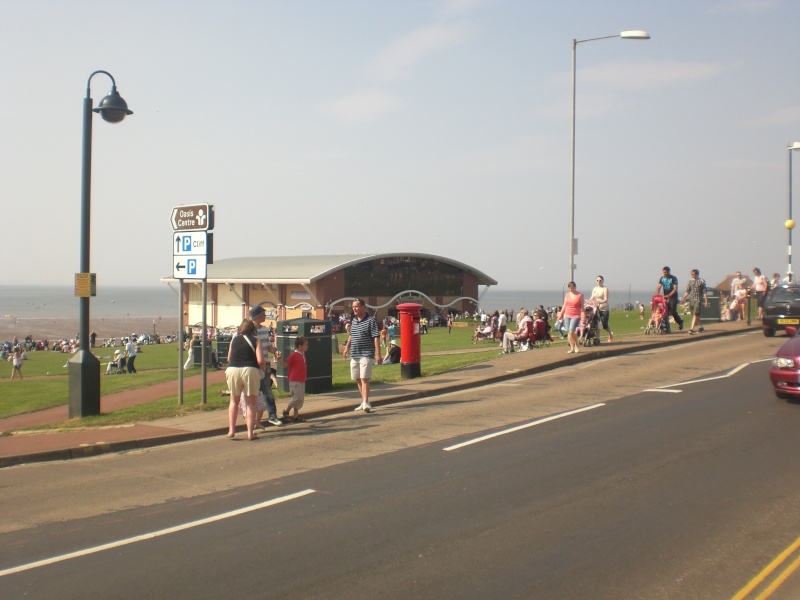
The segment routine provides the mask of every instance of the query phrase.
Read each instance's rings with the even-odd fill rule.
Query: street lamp
[[[646,31],[638,30],[632,30],[628,31],[624,31],[619,34],[585,39],[581,40],[573,39],[572,44],[572,120],[571,143],[571,191],[570,214],[570,249],[569,253],[570,263],[570,276],[569,281],[574,281],[574,257],[577,252],[577,241],[575,237],[575,157],[576,103],[576,51],[578,44],[599,40],[616,38],[642,40],[650,39],[650,35]]]
[[[100,414],[100,363],[89,348],[89,327],[90,297],[95,295],[95,282],[90,270],[91,164],[92,112],[98,112],[104,120],[116,124],[132,113],[117,91],[113,76],[105,71],[99,70],[92,73],[87,82],[86,96],[83,103],[83,133],[82,152],[80,273],[76,274],[75,285],[75,295],[79,297],[80,305],[79,348],[75,355],[69,362],[68,372],[69,378],[69,418],[81,417]],[[101,73],[107,75],[112,81],[111,91],[93,109],[90,87],[92,77]]]
[[[800,142],[795,142],[787,146],[788,156],[788,220],[784,223],[788,233],[788,271],[787,276],[790,283],[793,281],[792,258],[792,231],[795,225],[792,214],[792,152],[796,150],[800,150]]]

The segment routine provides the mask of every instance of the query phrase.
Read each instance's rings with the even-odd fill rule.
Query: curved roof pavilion
[[[208,297],[205,312],[203,308],[202,279],[185,279],[182,298],[186,323],[198,323],[206,315],[208,324],[227,327],[241,322],[250,306],[261,305],[269,309],[270,318],[281,320],[297,317],[327,318],[330,314],[346,312],[346,301],[359,296],[377,314],[389,314],[400,300],[412,298],[433,312],[444,309],[471,310],[479,303],[479,286],[485,286],[484,292],[498,282],[486,274],[466,264],[444,257],[418,253],[404,253],[366,254],[253,257],[219,259],[207,266]],[[170,284],[179,280],[169,277],[161,281]]]
[[[479,285],[497,285],[497,281],[477,269],[455,260],[439,256],[417,253],[386,253],[384,254],[362,254],[252,257],[221,259],[207,266],[207,282],[212,283],[249,283],[308,284],[347,267],[374,260],[386,258],[411,257],[436,260],[463,270],[476,278]],[[176,281],[170,277],[161,281]]]

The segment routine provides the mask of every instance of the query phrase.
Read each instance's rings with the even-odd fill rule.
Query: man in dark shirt
[[[666,266],[662,270],[662,276],[659,281],[656,290],[656,295],[660,294],[662,290],[667,304],[668,312],[668,316],[666,320],[666,332],[670,334],[670,323],[669,316],[672,316],[682,331],[683,327],[683,321],[677,311],[678,301],[677,291],[678,289],[678,280],[670,271],[670,267]]]

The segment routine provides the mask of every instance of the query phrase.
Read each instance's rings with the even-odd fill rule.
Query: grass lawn
[[[7,363],[0,371],[0,418],[26,413],[68,403],[68,379],[66,363],[73,355],[53,352],[30,352],[22,370],[24,381],[10,381],[11,364]],[[471,322],[468,327],[454,327],[449,335],[446,327],[430,328],[429,334],[421,336],[422,376],[430,376],[497,357],[497,344],[486,341],[475,344],[471,341],[475,325]],[[200,391],[184,392],[184,406],[179,406],[177,394],[146,404],[98,416],[70,421],[71,426],[96,426],[148,420],[208,410],[215,410],[227,407],[228,399],[216,395],[216,389],[209,386],[208,403],[202,406]],[[136,360],[137,375],[101,375],[101,396],[169,381],[178,381],[178,353],[176,344],[144,346]],[[641,321],[635,311],[612,311],[610,325],[617,338],[640,334],[645,323]],[[332,366],[333,386],[335,390],[353,389],[356,385],[350,379],[348,361],[335,353]],[[380,383],[400,381],[400,365],[389,365],[374,369],[373,382]],[[114,349],[96,348],[95,352],[101,361],[101,373],[105,373],[105,369]],[[184,372],[187,377],[200,372],[200,368],[192,368]],[[338,337],[342,349],[347,336],[343,334]],[[286,397],[287,393],[277,392],[275,397]],[[556,346],[566,344],[556,337]]]

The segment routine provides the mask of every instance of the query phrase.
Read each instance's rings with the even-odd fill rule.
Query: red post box
[[[412,303],[406,303],[396,306],[400,315],[401,343],[401,378],[407,380],[421,376],[420,359],[420,313],[423,305]]]

